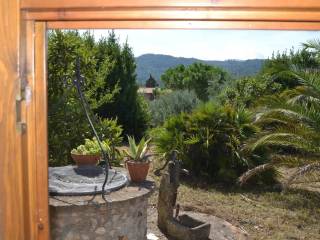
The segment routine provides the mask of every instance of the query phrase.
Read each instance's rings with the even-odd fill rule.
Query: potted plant
[[[96,138],[92,138],[94,139],[85,139],[85,144],[79,146],[71,151],[71,155],[74,161],[76,162],[77,166],[84,166],[97,165],[101,157],[101,150],[99,146],[98,142]],[[102,142],[102,147],[107,150],[109,147],[108,143],[105,141]]]
[[[132,137],[128,136],[129,148],[128,150],[124,150],[124,152],[127,158],[126,163],[127,168],[132,182],[141,182],[145,180],[147,176],[149,169],[150,165],[149,156],[151,155],[147,155],[147,151],[148,153],[150,139],[145,140],[145,138],[142,138],[138,144],[138,146],[136,143],[134,137]]]

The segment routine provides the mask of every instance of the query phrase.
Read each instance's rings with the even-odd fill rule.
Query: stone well
[[[106,201],[99,194],[88,196],[50,196],[49,203],[50,209],[51,240],[127,240],[145,240],[147,231],[147,214],[148,198],[154,188],[154,183],[148,180],[140,184],[129,183],[127,186],[116,190],[105,195]]]

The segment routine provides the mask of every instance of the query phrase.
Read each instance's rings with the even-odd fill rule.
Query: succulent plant
[[[80,145],[76,148],[74,148],[71,152],[72,154],[83,155],[99,155],[101,152],[98,142],[96,138],[92,138],[94,139],[85,139],[85,144],[81,145]],[[110,145],[108,140],[104,140],[103,142],[102,140],[102,145],[103,149],[107,152],[110,152],[111,150]]]

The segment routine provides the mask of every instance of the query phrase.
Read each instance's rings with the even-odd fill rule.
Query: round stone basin
[[[55,196],[74,196],[89,195],[98,194],[102,192],[102,187],[105,177],[104,169],[98,166],[85,166],[81,167],[73,166],[65,166],[61,167],[49,167],[49,189],[50,195]],[[105,192],[109,192],[117,190],[124,186],[128,183],[128,179],[126,175],[122,172],[118,170],[113,169],[109,169],[107,183],[105,187]]]

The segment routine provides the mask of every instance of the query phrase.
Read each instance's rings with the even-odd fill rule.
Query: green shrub
[[[60,166],[64,165],[73,164],[70,153],[72,149],[76,148],[78,146],[82,143],[84,139],[90,138],[93,134],[91,129],[87,121],[82,122],[75,118],[75,116],[71,115],[75,125],[71,128],[64,127],[65,131],[63,135],[60,128],[59,131],[52,131],[49,139],[51,144],[49,148],[49,166]],[[122,127],[118,125],[117,120],[107,119],[98,119],[96,126],[99,135],[111,147],[120,145],[122,142]],[[120,158],[122,157],[115,153],[115,158]],[[118,159],[114,162],[118,163],[120,159]],[[76,128],[77,122],[80,127]],[[62,124],[60,125],[63,127],[66,125]],[[70,141],[72,139],[75,141]]]
[[[157,99],[162,96],[165,95],[166,95],[172,92],[173,90],[167,88],[163,88],[157,87],[153,89],[153,94],[155,99]]]
[[[121,144],[123,139],[122,134],[123,131],[122,126],[118,125],[117,120],[118,119],[112,120],[114,119],[110,119],[104,118],[106,119],[99,119],[99,123],[97,127],[97,130],[102,139],[107,139],[110,143],[112,145],[117,146]]]
[[[252,118],[251,113],[242,108],[236,109],[229,106],[219,106],[211,102],[199,107],[189,114],[184,113],[170,118],[166,121],[162,127],[159,127],[150,132],[159,153],[167,153],[173,150],[178,150],[180,159],[181,159],[184,167],[191,171],[192,174],[198,177],[203,177],[208,180],[228,182],[233,181],[243,172],[247,169],[247,164],[241,156],[240,150],[242,141],[256,132],[257,128],[252,125]]]
[[[253,107],[258,103],[258,99],[267,95],[270,95],[278,93],[282,91],[282,87],[281,84],[275,82],[272,78],[265,76],[256,76],[252,77],[246,77],[235,80],[233,83],[223,89],[223,90],[219,96],[219,100],[223,103],[230,104],[236,106],[240,106]]]
[[[96,138],[92,138],[94,139],[85,139],[85,143],[82,145],[80,145],[76,148],[72,149],[71,153],[77,155],[97,155],[101,154],[101,150],[98,142]],[[102,148],[106,151],[110,151],[110,143],[107,141],[102,141],[101,144]]]
[[[196,95],[193,91],[183,90],[179,90],[166,94],[162,95],[157,99],[151,102],[150,103],[150,110],[152,118],[152,124],[155,126],[161,125],[167,119],[172,116],[179,114],[183,112],[189,112],[197,106],[200,102]]]

